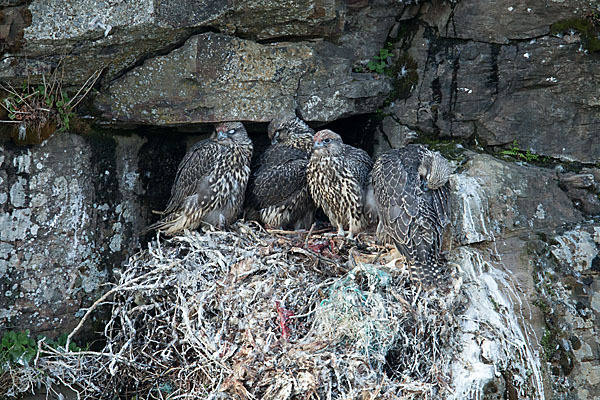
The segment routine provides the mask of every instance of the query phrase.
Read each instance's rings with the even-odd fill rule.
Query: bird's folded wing
[[[410,227],[419,213],[419,197],[417,193],[419,189],[417,184],[397,158],[393,157],[384,157],[381,161],[381,178],[385,184],[380,184],[379,197],[379,201],[383,208],[383,212],[384,222],[393,235],[397,242],[405,243],[409,241],[410,237]]]
[[[258,209],[274,206],[282,205],[300,191],[306,187],[306,168],[309,160],[301,159],[297,159],[280,165],[273,165],[268,168],[264,167],[255,175],[249,185],[247,202],[252,207]]]
[[[205,140],[196,144],[185,156],[179,166],[175,180],[171,190],[171,195],[164,213],[170,213],[180,208],[188,197],[196,194],[198,183],[204,177],[209,174],[210,171],[215,168],[215,163],[218,162],[219,155],[222,150],[222,146],[210,140]]]

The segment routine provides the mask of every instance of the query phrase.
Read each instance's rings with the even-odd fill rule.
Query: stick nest
[[[44,384],[50,392],[59,384],[67,385],[83,397],[95,399],[136,398],[284,399],[402,399],[445,398],[448,391],[450,361],[457,348],[455,311],[461,304],[457,286],[425,292],[412,282],[402,261],[383,251],[370,236],[362,236],[352,246],[340,239],[303,232],[266,232],[255,225],[238,222],[228,231],[193,232],[165,241],[153,241],[148,249],[133,256],[120,274],[117,284],[89,310],[81,322],[81,327],[94,308],[109,302],[112,312],[103,332],[106,342],[102,351],[60,352],[39,342],[42,353],[28,369],[39,372],[20,379],[17,391],[32,390],[35,384]]]

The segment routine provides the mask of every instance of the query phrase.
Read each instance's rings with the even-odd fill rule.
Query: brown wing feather
[[[206,192],[209,189],[207,183],[202,184],[203,180],[211,171],[221,150],[221,146],[217,143],[208,139],[199,142],[192,147],[184,157],[179,166],[174,183],[171,190],[171,195],[164,213],[170,213],[180,209],[184,204],[187,197],[197,194],[204,195],[209,195],[209,193],[199,193],[198,191]]]
[[[299,159],[295,160],[290,160],[280,165],[264,166],[255,174],[248,186],[247,199],[247,203],[249,206],[257,209],[280,205],[284,203],[306,187],[306,168],[309,161],[305,159]]]
[[[356,178],[360,185],[364,185],[368,184],[370,173],[373,167],[373,161],[366,151],[344,144],[343,147],[343,155],[344,167]]]
[[[419,166],[427,149],[422,146],[418,145],[410,145],[402,149],[394,150],[382,155],[374,165],[371,182],[378,214],[384,227],[385,233],[391,237],[399,251],[414,263],[418,271],[417,275],[426,280],[428,274],[439,272],[440,265],[438,261],[440,257],[443,228],[449,223],[449,184],[447,183],[438,190],[424,190],[418,171]]]

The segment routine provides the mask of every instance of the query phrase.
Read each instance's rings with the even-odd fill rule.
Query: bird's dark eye
[[[230,130],[226,133],[230,134],[234,134],[235,132],[235,130],[233,129]]]
[[[327,138],[323,140],[325,143],[329,143],[331,140],[328,138]]]

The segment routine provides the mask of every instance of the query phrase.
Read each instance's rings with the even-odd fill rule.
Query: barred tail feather
[[[141,234],[145,234],[153,230],[160,231],[166,235],[171,236],[180,231],[182,231],[185,229],[195,229],[198,225],[198,223],[193,223],[187,215],[183,213],[174,213],[169,215],[165,218],[144,228],[141,232]]]
[[[374,190],[372,184],[368,184],[364,198],[364,204],[363,204],[365,216],[367,220],[367,225],[374,225],[378,223],[379,219],[377,211],[377,205],[374,194]],[[369,181],[371,180],[369,177]]]

